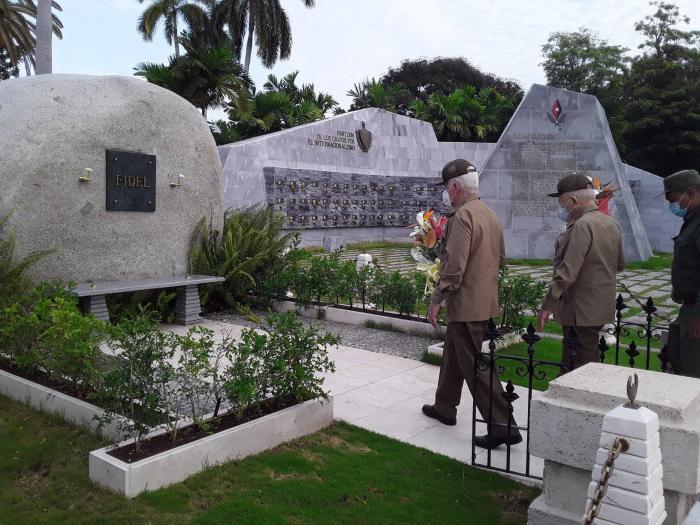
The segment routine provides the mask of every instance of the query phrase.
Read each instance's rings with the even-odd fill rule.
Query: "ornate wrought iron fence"
[[[530,411],[535,383],[552,379],[575,368],[578,341],[575,335],[562,341],[566,346],[566,362],[548,360],[537,356],[537,345],[541,339],[531,322],[522,335],[522,339],[527,345],[525,356],[507,354],[507,349],[496,352],[496,340],[501,337],[495,324],[491,319],[484,338],[488,341],[488,352],[477,353],[474,370],[474,385],[478,384],[479,374],[489,374],[489,387],[493,386],[493,380],[506,382],[502,396],[506,403],[509,416],[507,424],[494,422],[492,417],[493,409],[492,388],[488,389],[489,394],[487,414],[480,414],[478,409],[477,388],[473,396],[472,435],[477,435],[477,424],[484,424],[489,435],[496,429],[505,427],[507,439],[519,432],[523,435],[523,443],[516,445],[505,445],[505,459],[500,452],[496,458],[492,449],[480,454],[472,439],[471,462],[474,466],[536,479],[542,479],[538,472],[533,472],[530,451]],[[639,365],[640,348],[645,354],[641,367],[651,369],[651,355],[659,348],[657,357],[660,361],[660,369],[666,373],[668,365],[668,356],[665,345],[661,345],[663,331],[669,329],[667,324],[655,324],[654,320],[657,310],[652,299],[648,299],[642,307],[646,322],[625,321],[622,314],[629,308],[620,295],[616,302],[616,318],[614,323],[603,331],[615,338],[614,349],[614,364],[635,368]],[[526,407],[525,418],[518,423],[514,417],[514,403],[526,394]],[[598,345],[601,363],[605,362],[611,349],[605,337],[601,336]],[[514,467],[512,452],[513,448],[525,446],[525,462]],[[627,355],[626,363],[621,362],[621,352]],[[525,390],[516,389],[513,379]]]

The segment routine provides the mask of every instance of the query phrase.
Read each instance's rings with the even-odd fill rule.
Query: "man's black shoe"
[[[475,446],[486,449],[493,449],[505,444],[514,445],[521,443],[523,440],[522,435],[519,433],[510,436],[510,438],[505,436],[499,437],[492,436],[488,434],[480,436],[476,436],[473,438]]]
[[[449,418],[442,415],[435,409],[433,405],[427,404],[422,406],[422,411],[425,415],[429,417],[437,420],[446,425],[451,426],[456,425],[456,418]]]

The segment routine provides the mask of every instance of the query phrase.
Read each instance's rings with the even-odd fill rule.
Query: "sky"
[[[610,43],[629,48],[634,54],[643,37],[633,29],[634,23],[656,10],[643,0],[316,0],[316,7],[307,10],[301,0],[281,0],[291,20],[293,43],[291,57],[267,71],[254,55],[251,66],[251,75],[258,86],[262,85],[270,73],[280,76],[299,69],[298,82],[313,83],[317,90],[330,93],[346,110],[352,101],[345,93],[362,79],[382,76],[388,68],[398,66],[403,59],[462,56],[484,71],[516,81],[526,90],[532,83],[546,83],[541,66],[541,48],[550,33],[557,31],[574,31],[581,27],[588,27]],[[72,73],[102,75],[132,75],[134,66],[142,62],[165,62],[174,49],[165,42],[160,25],[152,42],[144,41],[136,29],[138,16],[150,0],[140,4],[138,0],[59,0],[64,10],[59,15],[64,24],[64,39],[54,41],[53,73]],[[681,12],[691,18],[690,29],[700,29],[700,0],[675,0]],[[223,117],[222,111],[210,111],[210,119]]]

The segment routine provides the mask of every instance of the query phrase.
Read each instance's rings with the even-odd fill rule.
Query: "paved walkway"
[[[472,399],[465,384],[455,427],[448,427],[423,415],[421,409],[423,404],[432,402],[440,368],[411,359],[345,346],[331,348],[330,355],[336,366],[336,372],[325,375],[325,387],[334,399],[334,418],[356,426],[471,464]],[[211,320],[205,320],[201,325],[214,331],[218,340],[224,332],[238,339],[243,326]],[[517,386],[516,391],[520,397],[514,404],[514,413],[517,422],[524,424],[527,419],[527,391]],[[522,471],[525,466],[525,442],[512,448],[511,461],[512,469]],[[505,447],[492,453],[492,465],[505,468]],[[531,458],[531,472],[535,475],[542,476],[543,462],[538,458]],[[182,334],[188,331],[186,327],[175,325],[164,325],[163,329]],[[480,461],[486,463],[486,451],[478,449]],[[477,426],[477,434],[486,433],[485,425],[481,424]],[[542,392],[533,392],[533,399],[540,397]]]

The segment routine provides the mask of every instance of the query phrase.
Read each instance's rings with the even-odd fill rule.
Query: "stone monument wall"
[[[667,208],[667,203],[663,196],[659,196],[664,190],[662,178],[656,175],[632,166],[625,165],[625,174],[631,188],[643,224],[653,251],[673,254],[673,239],[679,232],[684,220],[671,214]]]
[[[221,170],[216,147],[206,122],[195,107],[171,92],[133,77],[63,75],[42,75],[0,82],[0,217],[12,211],[10,224],[16,232],[18,257],[32,250],[54,249],[53,253],[34,268],[35,278],[77,281],[161,277],[187,273],[188,244],[195,225],[203,217],[213,217],[219,228],[222,220],[220,180]]]
[[[504,224],[508,257],[521,258],[552,258],[555,240],[564,227],[556,215],[558,201],[545,195],[556,190],[557,179],[575,172],[597,177],[604,183],[613,182],[621,189],[615,198],[616,206],[615,218],[620,225],[623,235],[625,256],[628,261],[645,260],[653,253],[625,174],[625,166],[621,161],[608,126],[603,108],[595,97],[565,90],[534,84],[526,95],[500,138],[495,149],[481,170],[480,187],[482,197],[497,213]]]
[[[340,115],[291,129],[218,147],[224,174],[222,179],[225,208],[240,208],[265,202],[287,216],[287,228],[302,230],[302,244],[322,245],[325,236],[342,236],[346,242],[374,240],[408,240],[406,226],[412,224],[417,212],[428,207],[441,207],[441,189],[431,186],[439,181],[440,172],[445,163],[458,157],[470,159],[479,169],[496,145],[487,143],[468,143],[438,142],[432,127],[429,123],[373,108]],[[365,152],[359,141],[358,131],[362,129],[362,122],[371,134],[371,146]]]

